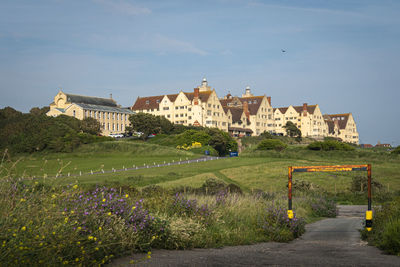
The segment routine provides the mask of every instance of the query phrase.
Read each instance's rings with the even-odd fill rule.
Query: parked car
[[[109,134],[110,137],[117,138],[122,138],[123,136],[124,135],[120,133],[117,133],[113,134]]]

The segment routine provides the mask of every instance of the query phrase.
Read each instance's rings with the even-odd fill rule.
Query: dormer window
[[[149,104],[149,100],[146,100],[146,104],[148,105]]]
[[[160,103],[160,100],[156,100],[156,103]]]
[[[254,100],[253,103],[256,104],[257,102],[257,100]]]

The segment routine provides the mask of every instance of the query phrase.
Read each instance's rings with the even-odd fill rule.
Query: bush
[[[357,176],[353,177],[350,189],[351,192],[367,192],[368,188],[368,178],[365,176]],[[371,182],[371,187],[373,191],[379,190],[383,188],[383,185],[378,181],[374,178]]]
[[[334,150],[351,151],[356,149],[352,146],[348,144],[333,140],[325,140],[327,141],[319,142],[321,141],[314,142],[308,145],[307,148],[311,150],[318,150],[329,151]]]
[[[398,146],[390,153],[395,154],[400,154],[400,146]]]
[[[321,198],[316,198],[311,200],[311,208],[314,216],[319,217],[336,217],[338,214],[338,210],[335,201],[329,200],[328,199],[319,197]]]
[[[266,235],[273,241],[283,242],[287,242],[292,240],[302,235],[305,231],[305,222],[302,218],[297,218],[295,213],[293,219],[288,220],[286,210],[282,208],[271,205],[266,209],[266,213],[262,219],[261,223],[261,227]]]
[[[266,139],[262,141],[261,141],[259,145],[257,147],[258,150],[270,150],[274,149],[275,150],[280,151],[286,148],[287,146],[286,144],[281,141],[277,139]]]
[[[368,241],[369,244],[374,245],[378,247],[388,253],[400,256],[400,200],[399,198],[394,201],[385,204],[379,209],[375,209],[372,231],[368,232],[365,228],[362,232],[362,238]]]

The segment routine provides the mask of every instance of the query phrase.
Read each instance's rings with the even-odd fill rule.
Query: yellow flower
[[[74,214],[74,210],[71,210],[71,214]]]
[[[77,189],[78,187],[78,185],[74,185],[73,188],[73,189]]]
[[[148,255],[147,258],[150,259],[151,257],[152,256]]]
[[[130,195],[126,194],[125,197],[128,198],[129,196]]]
[[[53,232],[51,233],[54,235],[57,233]]]
[[[98,238],[94,237],[94,241],[97,241],[97,239]]]
[[[151,255],[151,251],[150,251],[146,254]]]
[[[20,202],[25,202],[26,201],[23,197],[22,199],[21,197]]]
[[[111,216],[111,212],[108,212],[108,216]]]
[[[132,210],[135,210],[136,208],[136,206],[134,206],[133,205]]]
[[[93,240],[94,237],[93,236],[89,236],[88,238],[89,240]]]
[[[52,198],[56,198],[56,195],[54,194],[53,193]]]
[[[134,260],[129,260],[131,261],[128,263],[133,264],[136,262]]]
[[[76,258],[75,261],[78,262],[79,262],[79,258]]]
[[[102,230],[102,227],[99,227],[99,230]]]
[[[80,241],[77,241],[77,245],[80,245]]]
[[[27,230],[26,229],[26,227],[24,226],[20,229],[23,231]]]
[[[77,227],[77,230],[81,230],[82,228],[81,227]]]
[[[102,202],[106,202],[106,199],[104,198],[103,197]]]
[[[100,248],[96,247],[95,250],[98,251],[99,249]]]

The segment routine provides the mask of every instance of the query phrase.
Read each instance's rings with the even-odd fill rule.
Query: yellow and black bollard
[[[373,215],[372,210],[367,210],[366,213],[366,220],[365,227],[367,231],[371,231],[372,229],[372,221]]]
[[[366,220],[365,227],[367,231],[371,231],[372,229],[372,220],[373,216],[372,209],[372,194],[371,181],[372,177],[371,172],[371,164],[368,164],[367,168],[368,178],[368,209],[366,212]]]

